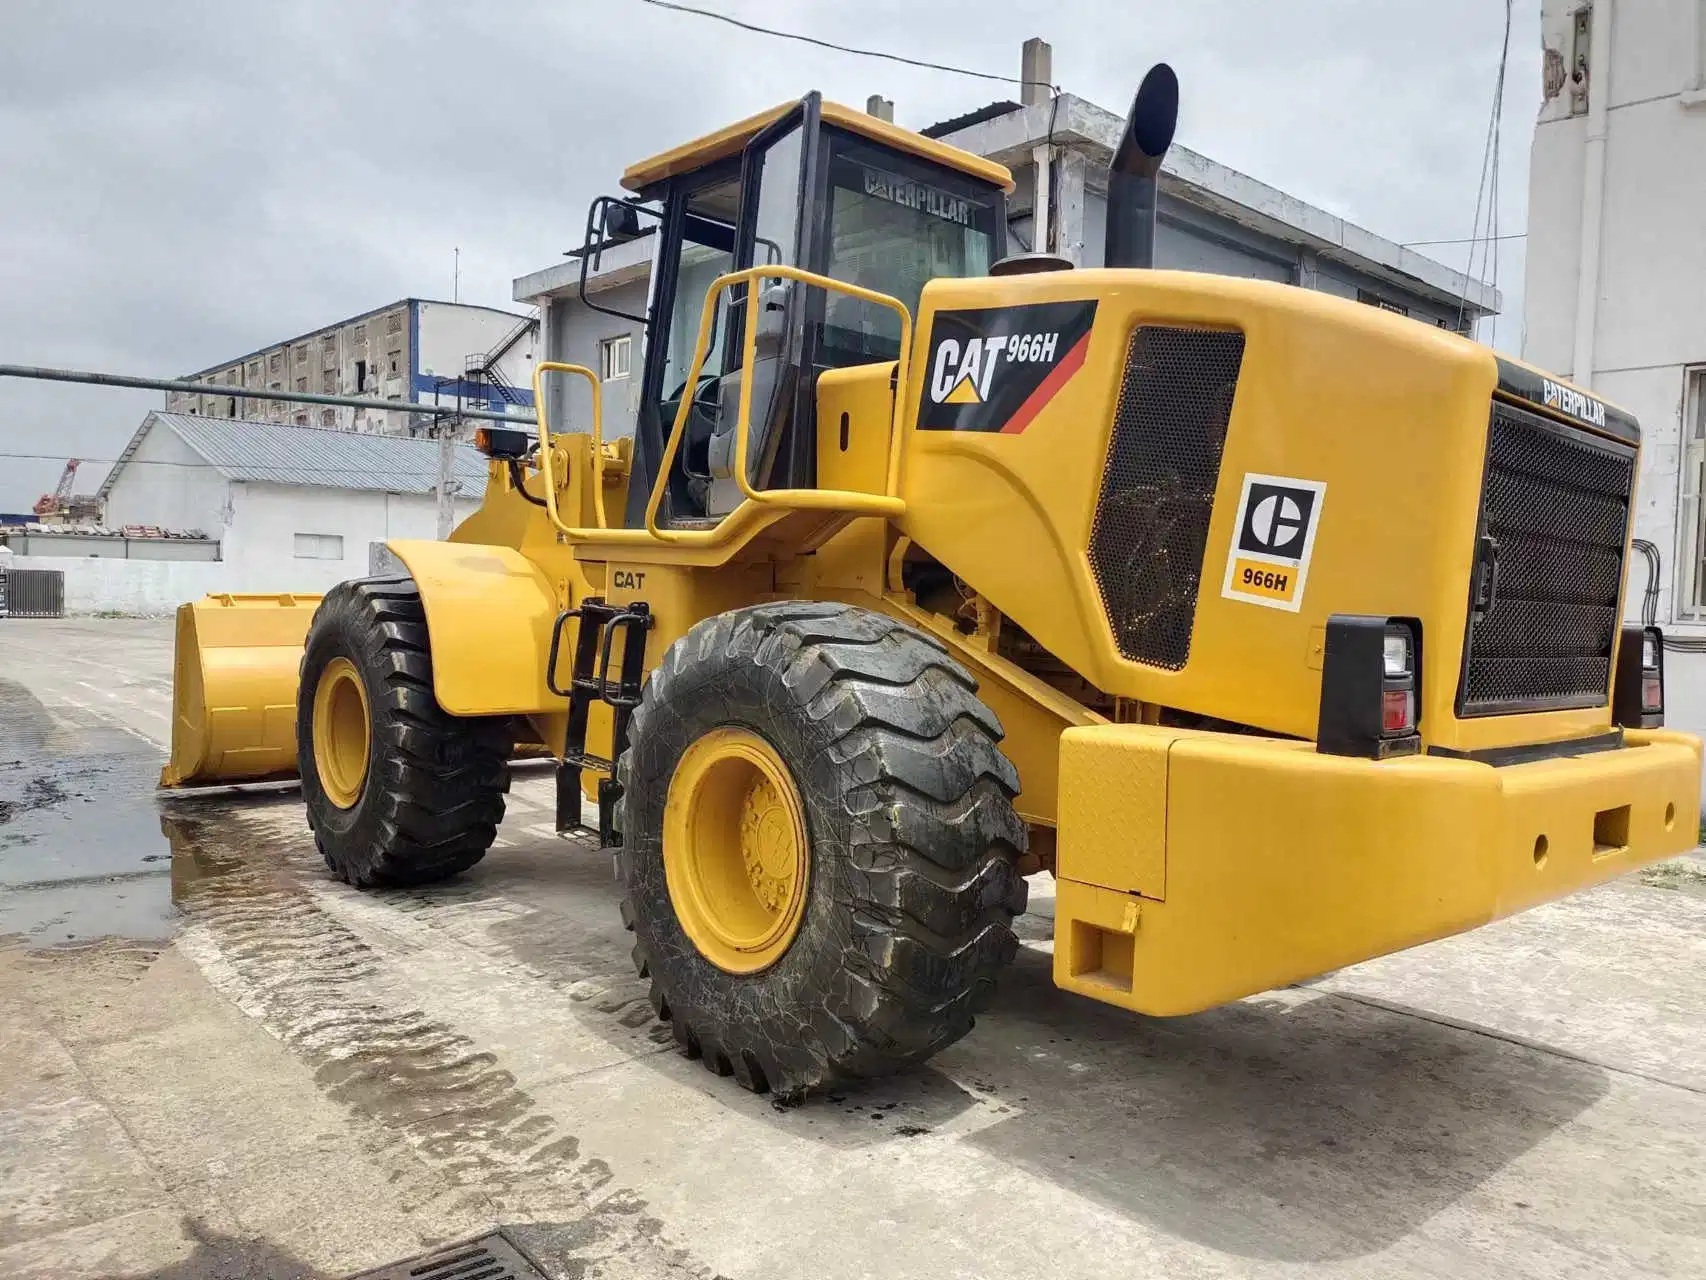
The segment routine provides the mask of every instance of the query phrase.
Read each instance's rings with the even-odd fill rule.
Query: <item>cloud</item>
[[[426,0],[377,6],[301,0],[285,5],[236,5],[208,0],[11,0],[0,9],[0,333],[0,360],[174,376],[405,296],[448,296],[454,247],[461,248],[464,299],[510,307],[510,279],[548,264],[579,240],[586,204],[634,160],[813,87],[853,105],[875,91],[897,100],[897,120],[915,128],[1014,93],[1011,87],[773,40],[626,0]],[[1035,4],[707,0],[747,20],[996,73],[1016,75],[1021,41],[1038,34],[1054,43],[1055,77],[1066,89],[1120,111],[1148,63],[1165,57],[1182,75],[1181,143],[1399,241],[1468,235],[1503,15],[1484,0],[1300,0],[1282,5],[1256,0],[1069,0],[1040,10]],[[56,479],[65,454],[111,459],[158,395],[0,381],[0,510],[22,510]],[[1503,157],[1504,228],[1524,224],[1527,149],[1540,76],[1537,18],[1524,4],[1514,36]],[[1503,346],[1519,341],[1521,241],[1502,246]],[[1431,250],[1461,269],[1466,245]],[[89,466],[77,487],[92,490],[105,466]]]

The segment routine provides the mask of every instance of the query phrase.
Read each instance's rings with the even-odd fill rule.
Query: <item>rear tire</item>
[[[749,1089],[793,1096],[834,1081],[883,1075],[916,1064],[967,1033],[999,970],[1017,951],[1010,923],[1025,907],[1027,887],[1016,871],[1026,832],[1012,805],[1018,773],[998,748],[1000,722],[975,695],[976,682],[935,640],[874,612],[837,604],[781,603],[736,610],[701,622],[670,648],[648,682],[619,769],[623,921],[636,935],[634,958],[641,976],[650,978],[652,1003],[685,1053]],[[673,903],[663,840],[683,841],[681,819],[665,817],[673,781],[694,776],[694,755],[732,735],[767,742],[791,776],[803,813],[808,847],[803,910],[787,950],[757,972],[734,972],[708,958],[687,934],[695,907]],[[668,855],[679,870],[679,843]]]
[[[507,717],[453,717],[441,709],[433,692],[432,665],[424,610],[412,579],[399,578],[349,580],[328,591],[314,616],[303,651],[297,713],[298,764],[310,824],[320,851],[332,873],[355,887],[425,884],[452,876],[478,863],[494,839],[506,805],[512,727]],[[366,707],[367,745],[365,768],[356,767],[353,786],[348,776],[323,778],[315,748],[316,694],[323,679],[348,682],[351,667],[361,686],[360,704]],[[354,803],[339,804],[329,792],[350,796]]]

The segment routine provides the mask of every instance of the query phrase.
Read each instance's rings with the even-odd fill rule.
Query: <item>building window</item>
[[[306,392],[308,389],[308,379],[304,376],[295,379],[295,390],[299,392]]]
[[[1683,568],[1676,574],[1673,589],[1675,600],[1673,612],[1678,619],[1706,620],[1706,504],[1701,501],[1706,489],[1706,367],[1685,371],[1683,434],[1683,452],[1678,527],[1679,536],[1678,565]]]
[[[298,344],[294,349],[294,362],[297,364],[305,364],[307,360],[307,348],[306,344]]]
[[[394,313],[386,318],[386,330],[387,334],[399,334],[402,332],[403,320],[401,313]]]
[[[341,535],[295,533],[294,538],[294,557],[304,559],[343,560],[343,539]]]
[[[335,394],[337,390],[337,370],[328,369],[322,372],[322,391],[326,394]]]
[[[282,367],[282,352],[275,352],[270,354],[268,362],[269,372],[277,373],[281,371]]]
[[[1370,291],[1359,289],[1357,293],[1357,300],[1362,303],[1400,315],[1408,316],[1410,312],[1407,306],[1394,302]]]
[[[295,413],[294,420],[295,425],[305,426],[309,425],[309,415],[305,412]]]
[[[631,337],[626,335],[600,340],[601,377],[604,381],[629,377],[631,362]]]
[[[389,355],[389,373],[394,376],[399,373],[399,365],[400,353],[394,352]]]
[[[252,382],[258,380],[260,376],[260,362],[257,360],[249,362],[248,367],[248,379]]]
[[[338,352],[338,345],[336,335],[326,335],[323,341],[323,359],[336,361]]]
[[[328,408],[321,411],[321,425],[324,427],[336,427],[337,423],[337,415],[335,409]]]
[[[237,401],[235,397],[228,398],[228,411],[227,416],[233,418],[238,417]]]
[[[353,338],[354,344],[358,346],[364,346],[367,341],[367,325],[364,323],[355,326]]]
[[[356,374],[356,390],[358,394],[363,393],[367,390],[367,380],[368,366],[366,360],[357,360],[355,364]]]

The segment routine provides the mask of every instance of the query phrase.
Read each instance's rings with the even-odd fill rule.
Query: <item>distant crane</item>
[[[72,457],[67,462],[53,494],[43,494],[34,505],[34,513],[41,518],[60,514],[69,510],[74,477],[82,460]]]

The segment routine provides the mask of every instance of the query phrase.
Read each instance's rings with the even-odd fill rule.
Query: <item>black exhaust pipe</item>
[[[1137,92],[1110,167],[1105,234],[1104,266],[1151,268],[1154,264],[1158,178],[1164,156],[1173,141],[1178,115],[1179,87],[1176,75],[1170,66],[1162,62],[1149,69]]]

